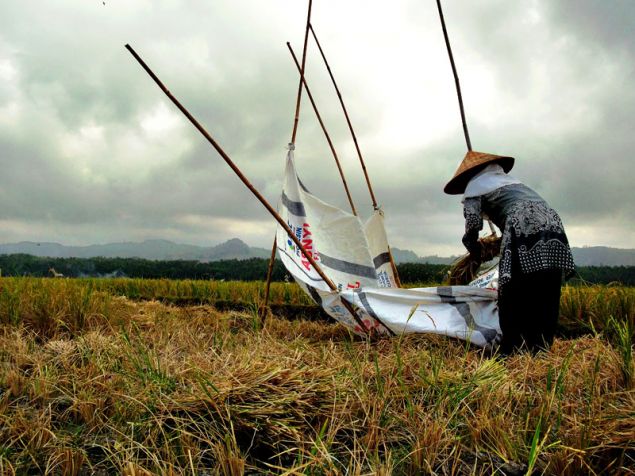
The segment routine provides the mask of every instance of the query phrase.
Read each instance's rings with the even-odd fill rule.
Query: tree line
[[[0,272],[2,276],[27,276],[40,277],[53,276],[53,271],[66,277],[119,277],[163,279],[237,280],[248,281],[265,280],[269,259],[255,258],[240,260],[235,259],[210,262],[201,262],[193,260],[179,260],[159,261],[136,258],[58,258],[40,257],[24,254],[12,255],[0,255]],[[605,284],[616,283],[628,286],[635,286],[635,266],[586,266],[577,268],[576,276],[570,281],[575,284]],[[402,263],[397,266],[402,283],[442,283],[450,266],[439,264],[416,263]],[[290,277],[280,261],[276,260],[274,265],[272,279],[276,281],[284,281]]]

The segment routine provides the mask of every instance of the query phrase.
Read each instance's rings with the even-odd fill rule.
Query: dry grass
[[[0,323],[23,324],[44,335],[59,331],[62,326],[71,334],[82,329],[85,324],[96,325],[96,321],[107,323],[111,321],[117,322],[121,315],[119,302],[115,298],[122,296],[136,300],[159,300],[170,303],[212,304],[218,309],[236,309],[249,310],[257,308],[262,304],[264,293],[264,282],[254,282],[180,281],[129,279],[58,279],[36,278],[0,278]],[[597,286],[563,286],[560,317],[563,332],[568,336],[602,332],[611,328],[613,321],[624,324],[635,337],[635,287]],[[270,302],[280,315],[315,317],[319,315],[308,297],[296,284],[272,283],[272,298]]]
[[[478,271],[481,264],[492,260],[500,255],[500,249],[502,238],[493,233],[478,240],[481,246],[481,254],[480,259],[476,260],[468,253],[457,259],[450,267],[448,273],[447,284],[452,285],[466,285],[475,279]]]
[[[625,369],[633,363],[631,338],[620,340],[620,324],[591,336],[556,341],[552,351],[534,356],[522,354],[505,359],[490,358],[460,342],[438,337],[412,336],[370,342],[352,337],[339,325],[270,319],[262,330],[255,313],[221,313],[208,306],[174,307],[155,302],[140,303],[94,291],[81,293],[70,284],[54,284],[65,287],[39,294],[35,285],[30,303],[24,293],[13,293],[14,306],[0,311],[0,474],[48,473],[55,474],[243,474],[247,473],[298,474],[527,474],[633,474],[635,465],[635,391]]]

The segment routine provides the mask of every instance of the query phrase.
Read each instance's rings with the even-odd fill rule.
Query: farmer
[[[498,301],[500,325],[502,333],[501,352],[507,354],[517,349],[526,348],[532,351],[549,348],[553,340],[559,314],[560,295],[563,272],[568,276],[574,271],[574,263],[565,232],[559,216],[537,193],[513,177],[507,174],[514,165],[514,158],[469,151],[444,189],[446,193],[455,195],[463,194],[465,232],[462,241],[474,261],[481,262],[481,245],[478,239],[484,217],[489,218],[502,230],[501,256],[499,264],[499,278]]]

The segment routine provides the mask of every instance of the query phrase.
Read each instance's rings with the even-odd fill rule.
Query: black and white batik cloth
[[[549,207],[546,202],[534,200],[519,200],[509,208],[505,217],[501,248],[501,258],[499,264],[499,284],[503,285],[512,278],[512,260],[517,259],[521,270],[524,274],[549,269],[561,269],[569,276],[575,269],[572,255],[562,222],[556,211]],[[464,214],[466,221],[466,231],[463,241],[469,250],[482,227],[481,201],[484,197],[465,198],[464,205]]]

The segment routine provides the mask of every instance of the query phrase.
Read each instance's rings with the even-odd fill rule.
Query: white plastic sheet
[[[281,227],[277,230],[278,253],[285,267],[306,293],[333,318],[360,334],[370,331],[389,335],[419,332],[441,334],[469,341],[477,345],[486,346],[496,342],[500,335],[496,303],[496,291],[487,287],[491,280],[476,286],[453,286],[398,290],[388,256],[389,250],[382,211],[376,209],[365,224],[357,217],[321,200],[309,192],[298,178],[294,161],[294,150],[288,150],[283,189],[279,205],[279,212],[299,240],[335,286],[335,291],[324,281]],[[344,305],[342,299],[351,304],[356,313],[354,317]]]

